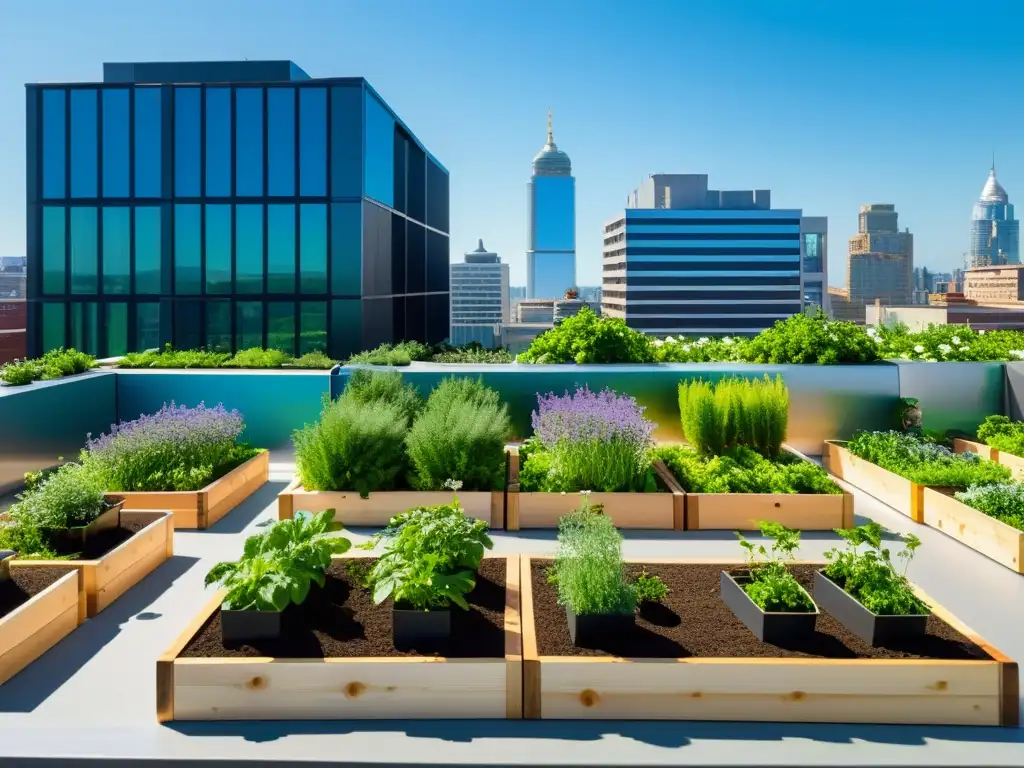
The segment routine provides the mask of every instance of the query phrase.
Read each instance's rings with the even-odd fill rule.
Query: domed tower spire
[[[553,136],[552,110],[549,106],[548,112],[547,127],[547,146],[553,147],[555,146]]]

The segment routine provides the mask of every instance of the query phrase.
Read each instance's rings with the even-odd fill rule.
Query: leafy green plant
[[[410,482],[413,487],[422,490],[440,490],[448,478],[459,477],[469,491],[488,491],[503,488],[505,469],[504,445],[511,429],[507,406],[500,402],[497,392],[470,378],[452,378],[442,381],[430,395],[423,410],[411,427],[406,443],[412,470]]]
[[[658,576],[648,574],[644,569],[636,580],[634,586],[636,601],[639,603],[661,603],[667,596],[669,592],[668,588]]]
[[[407,466],[405,443],[409,431],[407,418],[399,406],[383,400],[364,402],[345,395],[332,403],[326,394],[320,421],[297,430],[293,436],[298,477],[306,490],[356,491],[365,499],[371,492],[392,489]]]
[[[777,321],[774,326],[761,332],[741,346],[738,352],[741,360],[753,363],[786,364],[812,364],[827,365],[861,363],[870,363],[879,359],[879,345],[860,327],[851,322],[833,320],[820,309],[813,315],[798,313],[784,320]]]
[[[274,349],[264,349],[255,347],[237,351],[229,360],[223,362],[223,367],[228,368],[257,369],[266,369],[279,368],[292,362],[292,356],[280,350]]]
[[[322,351],[315,350],[306,353],[290,362],[291,367],[306,369],[317,369],[328,370],[334,367],[336,362]]]
[[[383,541],[384,550],[366,576],[366,582],[372,590],[373,600],[378,606],[390,597],[398,604],[425,611],[446,608],[452,604],[468,610],[467,596],[475,587],[475,576],[486,550],[493,548],[486,522],[467,518],[456,497],[451,504],[414,509],[393,518],[385,529],[360,547],[371,550]],[[456,491],[460,483],[449,481],[448,485]]]
[[[745,446],[768,458],[774,459],[780,455],[788,424],[789,394],[780,375],[773,379],[766,376],[762,379],[725,378],[713,384],[698,378],[680,382],[678,392],[682,428],[687,441],[704,457],[723,455],[738,446]]]
[[[826,552],[825,557],[829,562],[824,571],[829,578],[872,612],[879,615],[921,615],[930,613],[928,606],[916,596],[905,572],[921,542],[912,534],[900,537],[905,548],[896,554],[904,563],[903,572],[897,571],[891,559],[890,550],[883,546],[884,527],[873,521],[868,524],[849,529],[835,530],[849,544],[846,550],[833,549]]]
[[[343,396],[361,404],[368,404],[376,402],[384,402],[398,407],[410,425],[423,408],[424,401],[415,387],[405,384],[401,374],[396,371],[376,371],[365,369],[358,369],[351,372]]]
[[[76,350],[59,348],[45,353],[41,358],[17,361],[0,366],[0,379],[6,386],[24,386],[36,380],[51,380],[86,372],[98,364],[93,356]]]
[[[976,485],[953,495],[957,500],[985,514],[1024,532],[1024,484],[1017,482],[1006,482],[983,485]]]
[[[1016,422],[1004,416],[994,415],[986,418],[984,422],[978,427],[977,434],[979,440],[992,447],[1009,454],[1017,456],[1024,456],[1024,422]]]
[[[366,365],[408,366],[412,361],[428,360],[431,353],[429,348],[419,342],[409,341],[396,344],[383,344],[372,350],[364,351],[353,355],[346,360],[347,365],[361,364]]]
[[[431,362],[442,363],[492,364],[512,363],[515,358],[504,348],[491,349],[485,348],[478,342],[472,342],[462,347],[458,347],[444,344],[436,348],[431,357]]]
[[[654,454],[662,460],[685,490],[691,493],[762,493],[785,494],[842,494],[842,490],[820,466],[790,454],[782,453],[772,462],[744,446],[738,446],[725,455],[707,459],[685,446],[670,445],[657,448]]]
[[[7,363],[0,367],[0,380],[7,386],[22,386],[30,384],[43,376],[37,362],[27,360],[21,361],[17,361]]]
[[[212,567],[205,579],[206,585],[219,584],[228,590],[222,608],[229,610],[282,611],[290,604],[303,604],[313,583],[323,588],[326,580],[325,573],[331,562],[332,555],[341,554],[350,549],[351,541],[329,534],[341,528],[333,521],[335,510],[329,509],[314,515],[300,513],[293,519],[279,521],[262,533],[248,538],[245,543],[242,556],[237,562],[221,562]]]
[[[778,523],[761,521],[759,527],[762,535],[772,540],[771,551],[767,550],[763,544],[755,544],[747,539],[739,532],[734,533],[745,551],[750,578],[741,586],[753,602],[765,612],[783,612],[788,613],[813,612],[815,607],[811,598],[788,569],[786,565],[794,560],[794,554],[799,545],[799,531],[787,528]]]
[[[525,363],[573,363],[584,364],[653,362],[654,354],[650,339],[641,332],[629,328],[624,320],[618,318],[598,317],[590,308],[583,308],[577,315],[567,318],[535,339],[526,351],[517,356],[517,361]]]
[[[31,526],[44,530],[53,530],[84,526],[94,521],[104,510],[104,488],[93,473],[81,464],[66,464],[56,470],[41,476],[29,477],[25,492],[18,496],[18,500],[8,511],[14,520],[28,522]]]
[[[1017,330],[975,330],[967,325],[932,325],[923,331],[911,332],[905,325],[895,324],[865,329],[878,345],[880,355],[887,359],[917,360],[926,362],[981,361],[1008,361],[1024,359],[1024,333]]]
[[[127,354],[117,363],[115,367],[130,369],[159,368],[221,368],[231,357],[229,353],[203,350],[176,350],[168,343],[162,350],[149,350],[142,352]]]
[[[973,454],[956,454],[947,446],[937,442],[925,435],[889,431],[885,432],[863,432],[856,434],[846,445],[847,449],[856,456],[919,484],[963,490],[971,486],[1009,481],[1012,473],[1007,468]]]
[[[557,586],[559,603],[568,607],[575,615],[618,614],[630,614],[635,610],[637,599],[635,587],[626,577],[621,551],[622,536],[607,515],[593,513],[587,494],[583,494],[583,501],[577,510],[559,520],[558,546],[554,563],[554,582]]]

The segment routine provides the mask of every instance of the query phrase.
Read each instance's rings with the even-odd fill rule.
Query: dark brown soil
[[[323,590],[314,589],[302,606],[291,606],[283,618],[284,636],[276,640],[229,647],[223,644],[219,611],[212,616],[182,652],[182,657],[249,657],[304,658],[418,656],[417,651],[399,651],[394,648],[392,634],[392,601],[374,606],[369,591],[359,586],[349,573],[346,559],[334,563],[327,573],[327,582]],[[469,612],[453,606],[451,610],[452,637],[444,656],[452,658],[500,658],[504,656],[504,626],[506,562],[502,557],[482,561],[475,588],[468,597]],[[368,564],[373,561],[359,559]]]
[[[106,530],[88,538],[84,549],[79,553],[67,553],[76,555],[74,559],[97,559],[108,553],[150,524],[153,520],[134,520],[122,519],[120,527]]]
[[[598,656],[615,655],[635,658],[736,657],[785,657],[894,659],[909,658],[962,659],[990,659],[981,648],[935,616],[929,618],[926,636],[900,647],[871,647],[845,629],[839,622],[823,611],[818,618],[815,634],[805,642],[785,648],[760,642],[720,599],[719,576],[721,570],[734,567],[719,565],[647,565],[647,574],[659,576],[670,590],[663,604],[643,607],[637,617],[636,629],[632,636],[611,638],[603,649],[577,648],[570,640],[564,606],[557,605],[557,589],[547,582],[546,570],[551,562],[534,560],[531,564],[535,622],[539,654],[543,656]],[[795,566],[790,569],[812,596],[814,566]],[[640,573],[643,566],[629,564],[626,570],[634,577]]]
[[[11,579],[0,583],[0,617],[6,616],[25,603],[33,596],[43,591],[75,568],[63,567],[29,568],[16,567],[11,569]]]

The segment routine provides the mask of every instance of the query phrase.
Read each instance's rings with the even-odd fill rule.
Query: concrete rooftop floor
[[[521,765],[652,766],[671,765],[1024,765],[1024,729],[677,722],[473,721],[405,721],[157,723],[155,713],[155,660],[210,598],[202,579],[213,562],[237,557],[245,537],[276,517],[276,497],[294,471],[290,454],[273,456],[270,482],[208,532],[175,532],[175,556],[96,618],[89,621],[0,689],[0,766],[70,765],[81,760],[100,765],[250,765],[272,760],[276,765]],[[1024,579],[932,529],[919,526],[865,494],[856,491],[856,514],[875,519],[895,531],[916,533],[923,541],[909,576],[960,619],[1013,659],[1024,661]],[[739,552],[732,532],[636,532],[626,532],[625,556],[737,557]],[[494,532],[496,552],[550,554],[554,552],[554,531]],[[804,535],[800,557],[817,559],[837,541],[833,534],[810,532]],[[348,531],[354,541],[366,539],[367,530]]]

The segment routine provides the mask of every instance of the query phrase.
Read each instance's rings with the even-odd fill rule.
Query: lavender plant
[[[583,386],[574,393],[538,395],[538,407],[532,417],[534,436],[521,453],[523,467],[520,479],[522,489],[561,492],[575,492],[587,489],[609,492],[656,490],[652,470],[652,433],[656,425],[643,416],[644,408],[628,395],[619,395],[608,389],[595,393]]]
[[[82,463],[107,491],[188,491],[199,490],[259,453],[259,450],[237,441],[245,426],[242,416],[237,410],[227,411],[222,404],[210,409],[201,402],[195,409],[176,405],[173,401],[153,414],[112,426],[110,432],[95,439],[90,436],[81,456]]]

